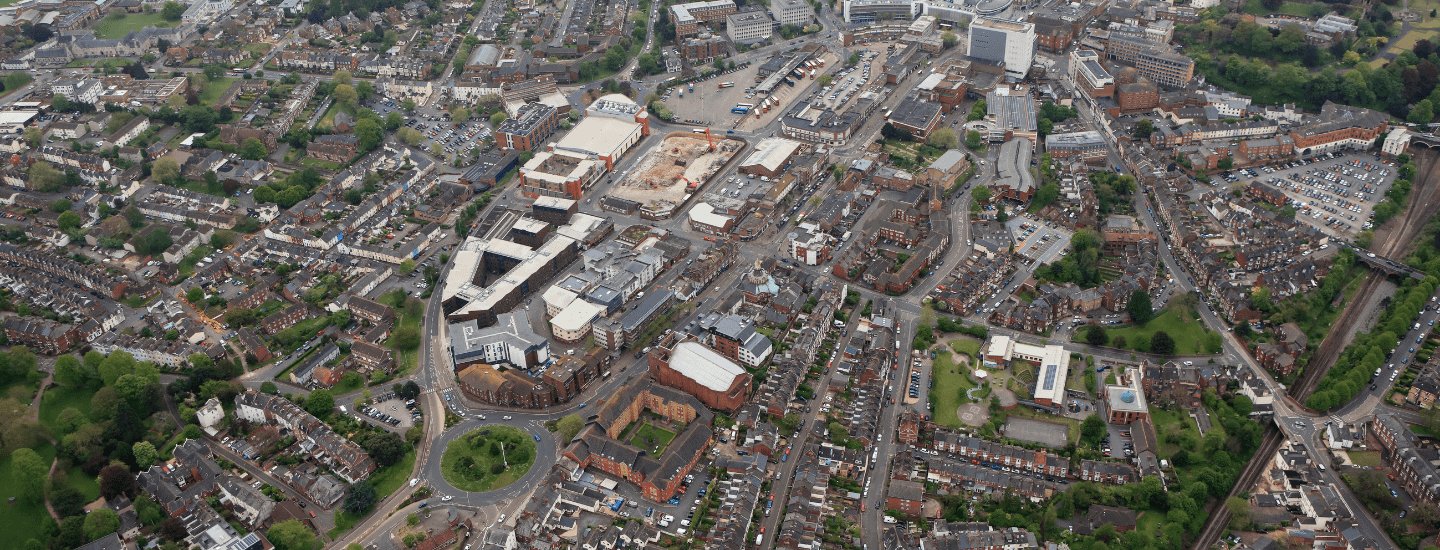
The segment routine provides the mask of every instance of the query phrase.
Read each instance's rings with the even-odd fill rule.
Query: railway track
[[[1224,499],[1220,499],[1212,503],[1207,521],[1204,527],[1191,546],[1191,550],[1206,550],[1218,541],[1221,534],[1227,529],[1231,515],[1223,503],[1229,498],[1250,490],[1256,482],[1265,465],[1278,449],[1284,438],[1283,433],[1272,424],[1267,431],[1260,445]]]
[[[1411,195],[1404,215],[1391,221],[1376,229],[1372,248],[1377,254],[1399,260],[1409,249],[1411,244],[1429,222],[1440,210],[1440,173],[1440,153],[1425,150],[1415,153],[1418,179],[1412,185]],[[1335,363],[1348,342],[1346,338],[1325,338],[1299,380],[1292,384],[1288,391],[1297,402],[1303,403],[1314,391],[1325,374]],[[1358,324],[1364,319],[1366,307],[1385,278],[1384,274],[1371,270],[1329,332],[1333,335],[1358,333]]]

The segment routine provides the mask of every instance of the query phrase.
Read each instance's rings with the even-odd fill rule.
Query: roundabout
[[[537,456],[537,437],[511,426],[499,425],[489,425],[471,429],[449,441],[441,459],[441,473],[444,480],[458,490],[468,492],[489,492],[509,486],[524,477],[531,469]]]

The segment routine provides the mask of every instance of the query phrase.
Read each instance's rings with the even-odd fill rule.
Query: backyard
[[[207,105],[215,104],[231,84],[241,79],[235,78],[222,78],[209,79],[203,86],[198,95],[201,103]]]
[[[164,27],[172,27],[173,23],[165,20],[160,12],[155,12],[148,14],[127,14],[123,17],[117,18],[112,16],[104,18],[93,27],[97,38],[106,39],[115,39],[122,38],[131,31],[138,31],[147,26]]]
[[[676,433],[668,430],[657,427],[649,422],[642,422],[640,426],[635,430],[630,441],[633,446],[642,449],[650,449],[651,456],[658,456],[662,454],[672,440],[676,437]]]
[[[535,441],[531,436],[515,428],[507,426],[491,426],[473,431],[450,442],[446,447],[442,460],[441,471],[446,481],[459,490],[471,492],[483,492],[502,488],[516,481],[526,473],[532,464],[536,453]]]
[[[947,350],[938,350],[932,364],[932,377],[934,381],[934,387],[930,393],[933,402],[935,422],[955,428],[964,427],[957,414],[960,405],[970,402],[964,392],[977,386],[969,377],[969,365],[973,362],[966,360],[964,365],[958,366],[952,358],[952,353]],[[950,343],[953,347],[956,343],[970,343],[966,340],[958,340]]]
[[[1162,330],[1174,340],[1174,355],[1198,355],[1219,353],[1211,350],[1219,347],[1221,340],[1219,334],[1210,331],[1195,319],[1193,312],[1182,312],[1168,306],[1143,327],[1128,325],[1122,327],[1106,329],[1109,339],[1109,345],[1113,347],[1150,353],[1152,335]],[[1089,329],[1075,330],[1072,341],[1082,343],[1086,341]]]
[[[412,472],[416,456],[415,450],[411,449],[402,459],[391,465],[377,470],[369,477],[369,482],[376,488],[377,500],[383,500],[392,494],[406,482]],[[349,514],[340,509],[335,516],[335,527],[327,533],[328,538],[333,539],[347,531],[364,518],[363,514],[359,516]]]

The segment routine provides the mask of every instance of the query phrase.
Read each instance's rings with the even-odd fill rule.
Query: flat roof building
[[[1008,78],[1023,80],[1034,60],[1037,38],[1034,24],[1030,23],[995,17],[980,17],[970,25],[967,55],[990,62],[1003,63]]]

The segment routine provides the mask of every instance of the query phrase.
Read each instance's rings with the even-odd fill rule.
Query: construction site
[[[659,146],[653,149],[631,169],[629,175],[610,190],[609,196],[638,203],[641,216],[648,219],[665,219],[673,216],[680,207],[745,146],[744,142],[713,135],[707,132],[676,132],[666,136]]]

